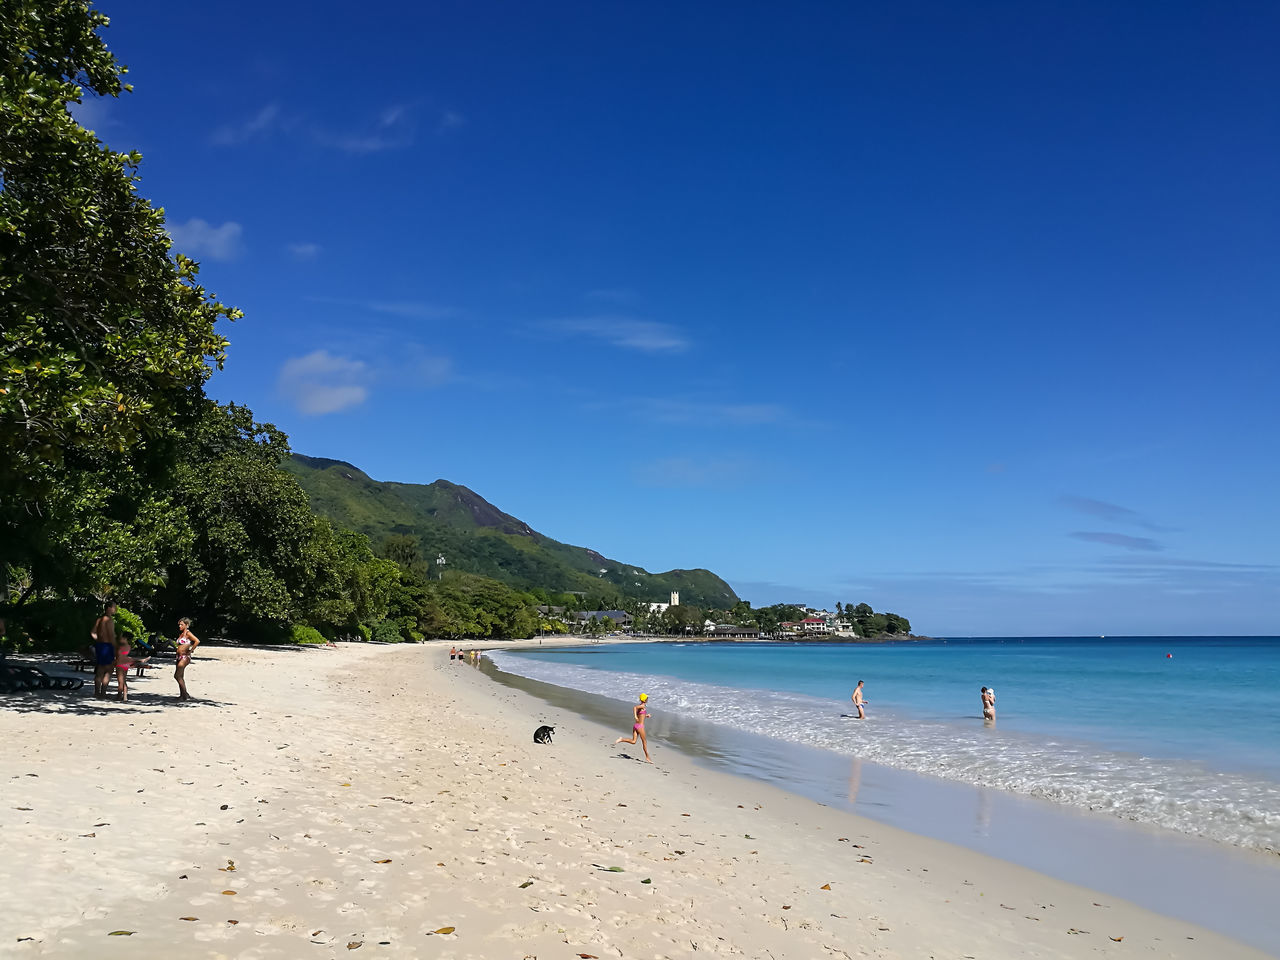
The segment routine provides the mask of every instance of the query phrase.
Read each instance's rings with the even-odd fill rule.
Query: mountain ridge
[[[626,596],[653,601],[665,601],[672,590],[679,591],[683,602],[718,608],[729,607],[739,599],[729,584],[707,569],[695,568],[652,573],[639,566],[610,559],[596,550],[559,542],[501,509],[470,488],[441,478],[429,484],[376,480],[350,462],[294,453],[283,467],[297,478],[316,511],[340,526],[368,535],[375,545],[390,535],[414,536],[428,561],[443,554],[448,569],[477,573],[524,589],[543,588],[552,591],[604,592],[606,585]]]

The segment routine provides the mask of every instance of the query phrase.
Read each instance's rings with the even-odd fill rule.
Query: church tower
[[[670,606],[676,606],[680,605],[680,595],[678,591],[672,591],[670,595]]]

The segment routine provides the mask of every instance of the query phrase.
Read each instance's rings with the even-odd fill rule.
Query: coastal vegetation
[[[350,464],[292,454],[286,434],[242,405],[212,401],[203,387],[226,360],[225,326],[242,316],[199,284],[200,265],[173,248],[162,211],[138,193],[140,154],[111,150],[75,120],[68,105],[127,92],[126,71],[98,35],[108,19],[85,2],[36,3],[17,0],[0,15],[0,616],[8,621],[7,641],[64,648],[84,645],[94,615],[108,596],[130,606],[138,638],[189,615],[202,634],[263,642],[315,643],[338,637],[394,642],[430,637],[506,638],[569,631],[579,611],[624,610],[648,633],[700,633],[707,617],[773,631],[799,608],[751,609],[724,580],[702,568],[655,573],[544,536],[465,487],[442,480],[427,485],[376,482]],[[869,612],[858,625],[892,634],[900,618]],[[649,607],[674,591],[685,601],[656,613]],[[590,629],[614,627],[609,617],[595,617]]]
[[[505,512],[464,486],[444,480],[423,484],[376,481],[348,462],[293,454],[283,465],[298,479],[316,511],[339,526],[366,534],[376,543],[393,536],[412,538],[425,553],[423,563],[433,567],[437,556],[446,557],[445,565],[496,579],[522,591],[541,587],[553,591],[599,592],[610,588],[618,594],[664,601],[674,590],[688,603],[724,608],[739,600],[729,584],[708,570],[698,569],[651,573],[638,565],[614,560],[590,549],[559,542],[536,531],[529,524]]]

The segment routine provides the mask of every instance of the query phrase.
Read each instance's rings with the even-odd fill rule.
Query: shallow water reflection
[[[1273,905],[1280,902],[1280,857],[1237,848],[1001,790],[973,786],[893,768],[806,745],[783,741],[664,711],[658,703],[647,724],[651,745],[675,747],[708,767],[758,779],[832,807],[841,808],[911,832],[954,843],[1101,892],[1119,896],[1163,914],[1180,917],[1280,955],[1280,930]],[[529,692],[548,703],[625,734],[630,727],[630,703],[502,672],[485,659],[480,668],[498,682]]]

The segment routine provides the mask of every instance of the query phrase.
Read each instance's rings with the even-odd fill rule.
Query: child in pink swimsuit
[[[122,629],[116,650],[115,668],[117,677],[118,692],[117,699],[126,703],[128,699],[128,691],[126,681],[129,670],[136,665],[145,664],[149,661],[149,657],[138,660],[130,659],[131,643],[134,639],[132,632],[127,629]]]
[[[647,738],[644,724],[647,713],[646,703],[648,698],[648,694],[643,693],[639,694],[639,703],[633,707],[633,720],[634,718],[632,737],[628,739],[619,737],[614,744],[622,743],[635,744],[638,738],[644,751],[646,762],[652,763],[647,747]]]

